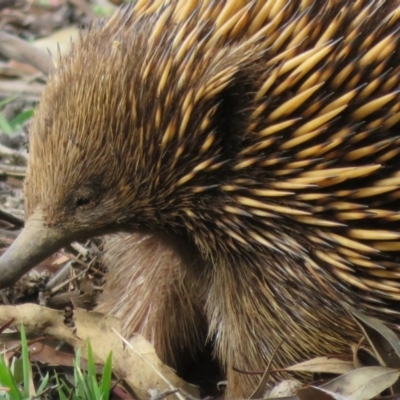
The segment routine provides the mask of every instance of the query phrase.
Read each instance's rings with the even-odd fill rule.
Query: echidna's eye
[[[75,201],[75,205],[77,208],[80,207],[90,204],[91,200],[89,197],[78,197]]]
[[[65,206],[72,215],[77,211],[81,211],[85,212],[94,208],[100,203],[103,191],[102,182],[102,177],[97,177],[95,176],[83,183],[79,186],[74,188],[67,197]]]
[[[98,204],[99,196],[93,188],[87,186],[83,186],[74,192],[69,199],[69,208],[72,213],[76,211],[83,211],[90,210]]]

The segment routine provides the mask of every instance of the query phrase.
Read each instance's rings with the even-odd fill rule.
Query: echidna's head
[[[129,12],[122,12],[106,25],[94,28],[79,42],[50,79],[34,118],[30,136],[30,157],[25,187],[26,203],[26,227],[20,237],[3,257],[1,286],[14,280],[36,263],[70,241],[125,229],[157,229],[176,230],[202,219],[212,218],[209,204],[218,202],[220,185],[224,184],[224,172],[236,150],[239,134],[246,122],[251,78],[248,69],[255,68],[257,53],[244,43],[221,48],[203,40],[205,25],[175,25],[166,9],[159,15],[137,17]],[[15,257],[23,246],[24,256]],[[8,278],[3,265],[13,276]]]

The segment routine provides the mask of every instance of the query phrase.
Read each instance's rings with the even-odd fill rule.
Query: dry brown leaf
[[[300,372],[324,373],[339,374],[345,374],[355,369],[353,362],[341,360],[336,358],[324,357],[316,357],[316,358],[299,363],[284,369],[285,371]]]
[[[57,350],[52,347],[40,342],[35,342],[29,345],[30,359],[32,361],[37,361],[48,365],[65,366],[72,367],[74,360],[74,356],[70,354],[63,352]]]
[[[267,398],[270,400],[357,400],[370,400],[392,385],[398,378],[400,374],[400,370],[379,366],[377,367],[366,367],[355,370],[332,380],[322,385],[318,388],[309,387],[298,390],[296,395],[284,397]]]
[[[351,313],[357,323],[363,331],[366,337],[375,351],[376,355],[382,364],[394,368],[400,368],[400,340],[396,334],[378,320],[367,316],[362,313],[355,310],[351,310]]]
[[[381,365],[393,368],[400,368],[400,340],[397,335],[377,319],[369,317],[358,311],[351,309],[351,313],[353,317],[362,330],[364,334],[371,346],[380,364]],[[400,382],[395,382],[391,390],[395,393],[400,392]]]
[[[379,366],[375,367],[364,367],[350,372],[332,380],[321,386],[321,388],[329,391],[347,396],[352,400],[369,400],[379,394],[386,389],[392,386],[400,376],[400,369],[396,369]]]
[[[196,387],[183,381],[168,367],[161,362],[150,343],[139,335],[135,335],[129,342],[132,347],[126,346],[114,331],[120,332],[120,323],[116,318],[98,313],[78,309],[74,311],[73,319],[76,330],[75,334],[63,323],[64,315],[62,311],[58,311],[32,304],[25,304],[16,306],[0,306],[0,324],[14,318],[12,326],[19,327],[22,322],[28,333],[37,333],[49,335],[68,343],[76,349],[81,348],[85,354],[87,340],[90,340],[96,362],[104,363],[111,350],[113,355],[113,370],[119,378],[124,379],[134,392],[136,397],[141,400],[146,400],[150,399],[149,388],[160,392],[177,388],[181,391],[169,398],[184,398],[180,393],[185,392],[195,397],[199,398],[199,393]]]

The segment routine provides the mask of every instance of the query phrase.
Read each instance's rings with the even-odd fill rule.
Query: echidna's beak
[[[55,228],[51,228],[44,226],[41,216],[38,213],[31,216],[22,232],[14,242],[0,258],[0,289],[11,285],[17,281],[27,272],[39,263],[68,243],[72,240],[72,235],[64,230]]]

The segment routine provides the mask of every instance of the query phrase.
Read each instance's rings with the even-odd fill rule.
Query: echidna
[[[331,1],[296,0],[156,1],[141,0],[133,8],[123,7],[113,18],[84,34],[50,79],[35,116],[30,135],[30,160],[25,184],[27,221],[24,231],[0,260],[1,286],[9,285],[43,258],[73,240],[110,234],[107,258],[111,271],[100,309],[122,316],[126,334],[139,330],[154,342],[160,355],[171,363],[181,350],[204,346],[203,325],[207,325],[207,338],[214,341],[215,355],[228,373],[228,398],[249,396],[256,379],[232,371],[232,367],[248,370],[264,370],[276,346],[283,341],[275,366],[320,354],[337,353],[358,336],[345,307],[349,305],[379,318],[395,328],[399,325],[400,283],[400,2],[387,0]]]

